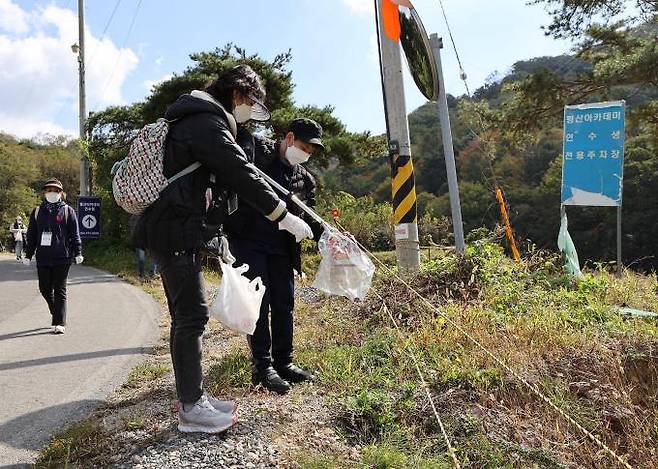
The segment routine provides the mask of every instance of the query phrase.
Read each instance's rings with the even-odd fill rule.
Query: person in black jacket
[[[236,265],[247,263],[250,267],[246,275],[252,278],[261,277],[266,288],[255,332],[248,339],[252,354],[252,380],[254,384],[261,384],[269,390],[282,394],[288,392],[291,383],[313,380],[313,376],[293,364],[294,270],[301,274],[301,246],[298,239],[278,230],[276,224],[263,218],[250,206],[241,204],[236,213],[230,216],[225,226],[230,242],[230,250],[237,260]],[[294,194],[309,207],[314,207],[316,183],[312,175],[303,165],[315,151],[323,149],[321,125],[310,119],[296,119],[289,125],[289,131],[283,140],[278,142],[259,136],[254,136],[245,130],[240,133],[239,140],[251,161],[273,179]],[[324,228],[291,203],[288,210],[294,211],[311,226],[314,240],[319,241]]]
[[[62,335],[65,331],[66,320],[67,280],[70,267],[74,259],[77,264],[83,263],[82,247],[77,218],[75,211],[63,201],[63,187],[60,181],[54,178],[47,180],[43,187],[44,199],[43,203],[31,212],[26,238],[27,242],[25,264],[29,265],[36,252],[36,258],[40,291],[48,305],[52,319],[53,333]]]
[[[134,234],[135,248],[148,248],[158,262],[172,320],[170,346],[180,407],[178,414],[180,431],[216,433],[226,430],[236,423],[234,402],[212,399],[203,391],[201,362],[202,346],[201,340],[209,315],[202,274],[200,251],[207,242],[216,236],[229,210],[229,202],[235,193],[261,215],[278,225],[278,229],[290,231],[299,239],[312,236],[310,226],[286,210],[286,205],[257,173],[235,141],[238,122],[269,119],[269,112],[262,102],[266,94],[257,74],[248,66],[240,65],[226,71],[206,87],[205,91],[196,90],[182,96],[168,108],[164,117],[171,122],[165,148],[164,175],[169,178],[198,161],[202,167],[168,185],[158,200],[139,217]]]

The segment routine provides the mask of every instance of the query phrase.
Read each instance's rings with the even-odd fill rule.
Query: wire
[[[89,60],[86,66],[89,66],[93,61],[95,57],[95,53],[97,49],[101,44],[105,37],[110,25],[111,24],[116,13],[120,5],[122,0],[117,0],[109,18],[105,25],[100,38],[99,38],[97,46],[91,51]]]
[[[462,468],[456,456],[455,450],[451,443],[439,414],[428,386],[425,380],[419,365],[419,362],[413,350],[407,343],[406,346],[414,364],[415,368],[432,409],[432,410],[437,421],[448,449],[448,452],[453,461],[453,466],[457,469]],[[385,299],[374,289],[372,290],[375,294],[382,302],[382,309],[387,313],[397,332],[400,339],[403,340],[404,338],[395,318],[394,318],[386,304]]]
[[[442,0],[439,0],[439,3],[442,13],[449,35],[456,57],[460,70],[460,76],[465,86],[467,94],[470,99],[471,95],[470,90],[467,81],[467,76],[462,64],[462,63],[451,29]]]
[[[110,85],[117,68],[120,62],[123,52],[133,30],[142,1],[143,0],[139,0],[136,7],[129,27],[121,47],[119,51],[119,54],[107,81],[106,82],[100,100],[104,99],[105,96]]]
[[[420,299],[422,303],[432,311],[444,319],[476,346],[492,359],[512,376],[524,384],[527,388],[561,416],[580,431],[593,442],[603,449],[621,465],[629,469],[632,469],[632,466],[596,436],[580,424],[572,417],[559,407],[548,397],[542,393],[536,385],[530,383],[501,359],[489,350],[444,312],[439,309],[423,296],[406,281],[379,259],[359,242],[354,240],[359,247],[365,252],[389,274],[400,282],[411,292]],[[337,221],[338,228],[344,229]],[[375,292],[377,296],[381,298],[379,294]]]

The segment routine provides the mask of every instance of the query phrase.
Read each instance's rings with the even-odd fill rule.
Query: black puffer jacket
[[[275,180],[282,177],[278,182],[294,194],[303,202],[310,207],[314,207],[316,203],[316,182],[311,173],[302,165],[290,167],[281,162],[279,151],[279,142],[257,135],[253,135],[241,128],[238,134],[237,141],[246,153],[248,160]],[[277,223],[265,220],[248,204],[240,203],[238,210],[228,218],[225,224],[225,229],[230,239],[246,239],[258,242],[275,252],[280,252],[291,256],[293,260],[293,267],[301,273],[301,246],[291,234],[278,230]],[[323,232],[323,228],[321,224],[314,220],[290,201],[286,201],[288,210],[301,218],[309,224],[313,232],[315,241],[319,240]]]
[[[197,161],[202,164],[201,168],[169,185],[155,204],[145,211],[138,221],[134,234],[135,247],[144,247],[161,255],[200,247],[215,235],[226,216],[225,194],[221,201],[217,197],[221,192],[232,191],[255,209],[260,216],[265,216],[274,221],[282,219],[286,212],[285,205],[248,162],[243,150],[235,143],[236,125],[233,116],[226,112],[222,106],[206,93],[196,91],[189,95],[183,95],[168,108],[164,118],[172,121],[167,138],[164,160],[164,175],[169,178]],[[208,198],[209,188],[212,192],[212,198]]]

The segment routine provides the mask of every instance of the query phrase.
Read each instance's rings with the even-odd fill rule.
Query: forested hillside
[[[8,227],[18,214],[25,219],[39,201],[41,187],[46,178],[55,177],[61,180],[69,196],[67,201],[76,204],[79,185],[79,150],[76,143],[62,137],[51,137],[41,138],[39,142],[28,140],[18,140],[8,135],[0,134],[0,223],[3,243],[9,235]]]
[[[529,122],[518,119],[507,120],[518,102],[521,88],[546,76],[554,83],[576,82],[594,74],[594,66],[579,56],[554,56],[516,62],[506,74],[492,73],[489,82],[474,92],[472,98],[448,96],[465,228],[469,230],[482,226],[493,227],[501,220],[493,189],[499,184],[506,195],[517,236],[525,244],[554,249],[559,225],[562,137],[561,114],[556,112]],[[653,82],[629,85],[616,85],[584,97],[582,101],[625,99],[628,107],[624,192],[624,258],[627,263],[656,253],[658,232],[654,221],[658,213],[658,162],[655,127],[649,125],[656,117],[646,113],[647,106],[654,106],[658,97],[658,89]],[[418,196],[419,215],[450,216],[450,209],[440,127],[435,104],[429,103],[410,113],[409,119]],[[615,210],[610,208],[586,208],[574,207],[569,209],[570,230],[582,258],[595,262],[615,259]],[[338,166],[324,173],[323,179],[329,191],[345,191],[357,196],[370,195],[378,202],[390,201],[390,173],[387,156],[383,155],[348,167]],[[655,265],[643,259],[642,266]],[[529,108],[536,104],[527,99]]]

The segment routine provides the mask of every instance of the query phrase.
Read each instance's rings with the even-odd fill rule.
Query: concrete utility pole
[[[443,46],[442,39],[435,33],[430,36],[430,42],[436,64],[439,83],[439,96],[437,104],[440,121],[448,183],[454,234],[455,238],[455,245],[458,252],[463,253],[465,248],[464,234],[461,207],[452,136],[448,106],[441,60],[441,50]]]
[[[419,270],[420,260],[416,197],[413,167],[411,158],[409,130],[404,89],[400,41],[392,39],[386,34],[383,15],[383,5],[386,0],[376,0],[380,50],[380,62],[387,123],[389,150],[391,161],[393,202],[396,249],[398,264],[401,271],[414,272]]]
[[[85,45],[84,22],[84,0],[78,0],[79,38],[79,44],[72,47],[73,52],[77,53],[79,66],[79,139],[84,142],[86,138],[85,130],[86,114],[85,70]],[[86,153],[83,152],[80,162],[80,196],[90,196],[90,175],[89,164]]]

